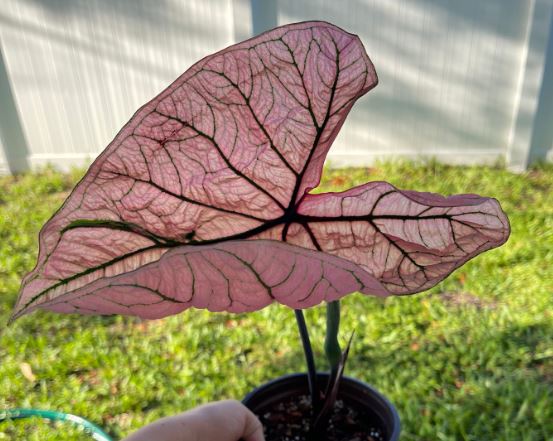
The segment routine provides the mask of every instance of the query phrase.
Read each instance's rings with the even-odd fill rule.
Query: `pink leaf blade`
[[[157,97],[139,109],[95,162],[62,207],[40,232],[40,249],[37,267],[23,280],[22,297],[28,297],[26,287],[29,283],[51,286],[72,272],[77,275],[82,268],[100,266],[115,256],[140,251],[146,244],[169,243],[213,242],[255,235],[260,230],[266,230],[302,197],[304,191],[317,185],[326,153],[355,100],[377,84],[376,74],[359,38],[325,22],[305,22],[278,28],[204,58],[193,66]],[[99,244],[97,236],[107,232],[94,233],[91,223],[96,221],[131,226],[136,237],[112,229],[104,245]],[[70,260],[69,256],[87,256]]]
[[[202,246],[181,246],[163,253],[159,259],[113,275],[81,282],[79,287],[67,286],[37,298],[37,302],[15,310],[14,319],[37,308],[67,313],[76,312],[87,314],[117,314],[134,315],[149,319],[160,318],[180,312],[191,307],[216,311],[245,312],[259,310],[275,301],[292,308],[308,308],[325,301],[334,301],[352,292],[359,291],[369,294],[384,296],[388,293],[374,278],[358,266],[341,258],[279,242],[266,240],[234,241]]]
[[[341,193],[307,195],[298,209],[299,219],[304,229],[289,238],[290,243],[303,244],[346,259],[358,264],[379,280],[390,293],[399,295],[410,294],[428,289],[442,280],[454,270],[482,252],[502,245],[508,238],[510,231],[508,219],[495,199],[471,195],[457,195],[446,197],[435,194],[400,190],[385,182],[371,182]]]
[[[447,198],[432,194],[398,190],[386,183],[370,183],[342,193],[308,194],[319,182],[325,157],[355,101],[378,83],[376,73],[358,37],[325,22],[305,22],[277,28],[200,60],[152,101],[141,108],[98,158],[58,212],[41,230],[39,256],[36,268],[24,278],[14,317],[39,307],[65,312],[133,314],[143,317],[162,317],[191,307],[237,312],[259,309],[275,300],[289,307],[304,308],[357,291],[373,295],[408,294],[430,288],[470,258],[507,240],[509,225],[496,200],[473,195],[458,195]]]

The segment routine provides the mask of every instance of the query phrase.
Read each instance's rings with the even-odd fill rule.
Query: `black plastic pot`
[[[383,431],[385,441],[398,441],[400,433],[400,422],[398,414],[393,405],[380,393],[368,385],[358,380],[348,377],[343,377],[338,394],[338,398],[349,404],[363,409],[372,421],[376,421]],[[258,415],[262,415],[276,403],[283,401],[292,396],[298,396],[308,394],[308,382],[306,373],[283,376],[264,384],[250,392],[243,400],[243,404]],[[325,373],[317,373],[317,381],[323,391],[329,376]]]

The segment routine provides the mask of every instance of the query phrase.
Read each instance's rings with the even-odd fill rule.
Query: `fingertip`
[[[264,433],[262,424],[254,413],[250,410],[246,408],[246,423],[243,440],[246,441],[265,441]]]
[[[261,423],[259,425],[252,434],[245,436],[244,435],[243,441],[265,441],[263,430]]]

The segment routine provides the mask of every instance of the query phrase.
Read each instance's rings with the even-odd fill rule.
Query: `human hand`
[[[144,427],[122,441],[249,441],[265,441],[261,424],[255,415],[241,403],[235,400],[227,400],[207,404],[177,415],[160,419]]]

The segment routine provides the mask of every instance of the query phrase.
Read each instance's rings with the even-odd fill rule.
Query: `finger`
[[[244,405],[245,411],[246,420],[245,422],[244,433],[242,437],[244,441],[265,441],[263,430],[263,426],[257,417],[248,409]]]
[[[228,419],[222,426],[226,428],[225,435],[232,437],[231,433],[235,433],[233,441],[239,439],[242,441],[265,441],[262,424],[255,415],[245,406],[240,401],[234,400],[224,400],[206,405],[219,413],[218,421],[223,423],[223,420]]]

